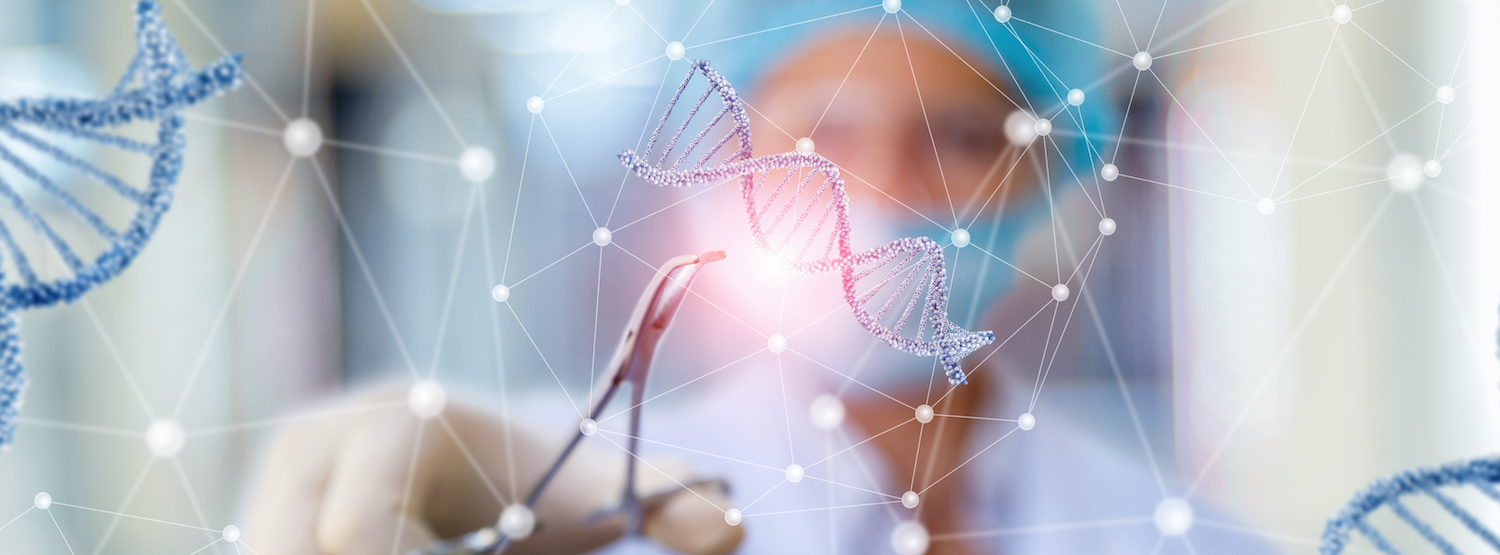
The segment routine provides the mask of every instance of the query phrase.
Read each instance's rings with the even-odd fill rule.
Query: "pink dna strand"
[[[929,237],[904,238],[855,254],[850,244],[849,199],[837,165],[812,152],[793,152],[753,158],[749,118],[733,87],[704,60],[697,60],[671,100],[642,155],[628,150],[618,156],[622,163],[639,176],[659,186],[684,187],[739,178],[750,230],[757,246],[791,270],[806,275],[837,271],[841,274],[844,297],[861,326],[896,349],[917,356],[938,356],[950,384],[967,384],[960,358],[994,341],[994,333],[966,331],[947,319],[948,289],[942,247]],[[701,72],[709,85],[682,118],[653,164],[651,154],[672,121],[673,112],[695,76]],[[715,92],[723,106],[672,156],[701,112]]]

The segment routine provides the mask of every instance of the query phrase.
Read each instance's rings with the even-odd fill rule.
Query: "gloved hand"
[[[546,438],[513,421],[509,429],[501,418],[450,400],[438,416],[422,420],[406,408],[406,391],[384,390],[339,407],[340,415],[293,424],[281,432],[271,451],[250,505],[245,541],[260,555],[384,555],[403,554],[441,538],[454,537],[495,523],[505,504],[519,504],[563,447],[563,438]],[[620,537],[624,518],[619,514],[584,526],[580,518],[618,502],[624,479],[625,451],[596,441],[584,441],[565,464],[536,506],[537,530],[527,539],[514,543],[506,553],[584,553]],[[741,542],[743,528],[726,525],[720,507],[729,507],[727,499],[713,487],[673,493],[663,505],[646,513],[642,534],[677,551],[693,555],[720,555],[732,551]],[[646,496],[694,479],[684,463],[650,458],[637,466],[637,490]]]

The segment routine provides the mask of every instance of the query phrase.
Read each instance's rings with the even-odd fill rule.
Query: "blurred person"
[[[793,377],[789,387],[773,374],[745,375],[698,394],[687,404],[647,412],[649,440],[697,449],[667,457],[648,456],[639,473],[643,495],[695,478],[724,477],[742,505],[758,503],[775,535],[757,533],[762,521],[749,517],[741,526],[726,525],[721,507],[737,506],[718,491],[679,492],[645,517],[644,540],[615,541],[623,529],[620,517],[584,525],[579,518],[617,501],[625,461],[620,451],[594,442],[575,453],[536,508],[541,527],[509,553],[583,553],[603,547],[610,553],[656,552],[662,546],[685,553],[885,552],[897,523],[920,521],[932,540],[928,553],[1149,552],[1163,540],[1150,518],[1170,487],[1135,460],[1058,421],[1044,421],[1000,449],[989,450],[1009,429],[988,421],[944,417],[927,426],[914,425],[910,408],[892,399],[936,399],[936,413],[1010,418],[1027,411],[1034,351],[998,357],[975,368],[988,348],[966,358],[973,380],[948,392],[931,360],[882,349],[856,363],[851,359],[871,341],[853,321],[818,329],[807,352],[841,357],[841,368],[883,395],[852,386],[842,396],[850,453],[807,475],[868,477],[860,486],[841,478],[791,485],[765,469],[723,460],[725,456],[785,450],[787,439],[803,454],[829,438],[778,427],[790,406],[806,407],[821,385]],[[849,190],[856,251],[903,237],[926,236],[948,244],[948,231],[922,215],[952,212],[991,223],[973,242],[1008,261],[1030,233],[1050,234],[1050,194],[1044,187],[1043,143],[1014,126],[1032,121],[1014,84],[993,67],[966,64],[981,57],[908,28],[822,30],[787,54],[772,59],[745,99],[751,104],[756,156],[792,151],[797,137],[812,135],[818,152],[841,166]],[[494,484],[534,484],[566,439],[540,433],[536,413],[513,410],[509,421],[457,400],[447,403],[441,423],[425,425],[404,411],[291,425],[276,442],[250,506],[250,527],[260,555],[352,555],[400,553],[493,524],[503,508]],[[1006,268],[953,271],[950,318],[970,329],[1015,329],[1015,307],[1033,306],[1048,293],[1012,287],[1016,276]],[[750,244],[742,223],[726,224],[724,214],[740,213],[738,194],[724,194],[690,218],[696,240]],[[1219,553],[1265,552],[1257,543],[1208,535],[1194,537],[1198,549]],[[699,280],[705,296],[736,303],[720,294],[753,285],[754,275]],[[1009,534],[1007,528],[1093,522],[1072,533]],[[921,502],[912,510],[868,492],[905,492],[909,479]],[[349,404],[354,408],[401,402],[402,392],[377,391]],[[714,344],[712,330],[678,330],[704,344]],[[1017,339],[1043,350],[1045,337],[1029,331]],[[827,279],[807,279],[808,286],[825,287],[817,298],[830,298]],[[1058,105],[1033,94],[1048,111]],[[722,426],[705,438],[703,425]]]

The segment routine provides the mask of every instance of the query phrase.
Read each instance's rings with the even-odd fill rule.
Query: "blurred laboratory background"
[[[22,329],[30,384],[15,445],[0,457],[0,525],[29,509],[34,494],[105,511],[53,510],[58,527],[34,513],[0,529],[0,553],[188,553],[213,540],[213,533],[109,514],[116,512],[214,529],[240,521],[266,447],[283,421],[333,406],[349,393],[431,372],[453,398],[483,406],[535,406],[561,431],[574,425],[561,392],[581,400],[609,358],[641,287],[667,257],[717,247],[694,233],[733,190],[659,189],[625,174],[614,155],[636,146],[689,66],[661,55],[666,39],[722,69],[753,107],[765,57],[789,55],[817,30],[870,29],[885,14],[872,2],[614,0],[166,0],[164,15],[195,68],[227,52],[242,52],[251,81],[233,94],[187,110],[186,168],[157,237],[124,276],[72,305],[24,314]],[[1058,126],[1056,139],[1078,145],[1071,168],[1053,158],[1042,172],[1057,180],[1055,224],[1020,239],[1013,261],[1023,269],[1073,268],[1095,242],[1096,202],[1104,203],[1120,230],[1105,240],[1072,318],[1027,323],[1047,294],[979,316],[956,290],[953,321],[1016,336],[999,354],[1030,388],[1039,357],[1055,356],[1036,412],[1090,434],[1136,465],[1160,467],[1176,494],[1190,493],[1219,517],[1216,534],[1241,534],[1288,553],[1311,553],[1326,519],[1362,484],[1400,469],[1484,456],[1500,450],[1500,372],[1496,341],[1500,285],[1500,192],[1484,157],[1500,148],[1500,52],[1500,6],[1480,0],[1353,1],[1358,29],[1329,20],[1334,3],[1279,0],[1083,0],[1051,6],[1042,0],[1012,0],[1014,32],[1087,96],[1093,127]],[[133,46],[130,3],[123,0],[7,0],[0,18],[0,102],[24,96],[104,94],[128,64]],[[953,3],[975,19],[931,21],[934,33],[953,28],[955,48],[997,75],[1040,71],[1025,54],[1000,62],[978,29],[1007,33],[992,15],[996,2]],[[652,389],[663,392],[756,351],[765,339],[748,334],[680,347],[685,355],[665,362]],[[752,326],[774,327],[783,287],[715,286],[713,268],[698,278],[706,298],[746,309]],[[312,163],[289,156],[281,130],[301,116],[317,121],[326,140]],[[146,428],[161,417],[178,420],[187,434],[180,456],[157,458],[144,445]],[[843,391],[844,379],[816,365],[797,360],[783,369],[794,387],[813,393]],[[678,326],[743,332],[719,307],[690,298]],[[1390,167],[1404,153],[1441,161],[1441,173],[1401,191]],[[1131,52],[1148,31],[1171,55],[1143,74],[1108,49]],[[495,173],[475,186],[460,172],[459,155],[476,144],[494,152]],[[802,308],[806,325],[853,326],[845,312],[819,320],[840,299],[829,289],[826,301]],[[1273,214],[1263,215],[1244,185],[1278,183]],[[865,351],[818,354],[841,371],[852,371]],[[718,216],[726,236],[745,232],[739,211]],[[1115,160],[1126,178],[1095,180],[1101,160]],[[591,232],[611,226],[618,249],[593,245]],[[1042,106],[1058,106],[1049,88],[1023,89]],[[911,0],[903,8],[923,24],[927,1]],[[510,298],[498,308],[490,288],[510,284]],[[548,98],[541,118],[526,109],[531,96]],[[1444,83],[1457,90],[1451,104],[1433,99]],[[775,358],[746,363],[775,371]],[[983,260],[969,248],[958,264]]]

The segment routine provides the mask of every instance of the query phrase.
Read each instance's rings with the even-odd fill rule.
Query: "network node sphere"
[[[499,531],[512,539],[521,540],[530,536],[535,529],[536,519],[534,512],[524,505],[517,504],[506,507],[501,514],[498,524]]]
[[[1341,25],[1348,23],[1352,20],[1352,11],[1350,7],[1346,5],[1339,5],[1334,7],[1333,12],[1333,17],[1334,21]]]
[[[1070,295],[1070,288],[1065,284],[1057,284],[1052,287],[1051,292],[1053,298],[1059,302],[1066,301]]]
[[[502,284],[493,287],[491,294],[493,299],[498,302],[506,302],[510,294],[509,288]]]
[[[894,14],[900,11],[902,4],[901,0],[883,0],[882,6],[887,13]]]
[[[1192,507],[1185,500],[1178,498],[1167,498],[1159,503],[1154,514],[1154,521],[1160,533],[1165,536],[1177,537],[1187,533],[1192,527],[1194,523],[1194,515]]]
[[[1029,412],[1019,416],[1017,420],[1019,428],[1024,431],[1030,431],[1036,426],[1036,418]]]
[[[1274,199],[1268,198],[1262,198],[1257,203],[1257,210],[1263,215],[1270,215],[1275,211],[1276,205]]]
[[[1151,68],[1153,61],[1153,57],[1147,52],[1142,51],[1135,54],[1132,58],[1132,64],[1138,71],[1146,71]]]
[[[1112,218],[1104,218],[1099,223],[1098,228],[1101,234],[1108,236],[1113,235],[1117,229],[1117,225]]]
[[[668,58],[675,61],[683,58],[685,54],[685,46],[680,42],[674,41],[669,43],[666,47],[665,53]]]
[[[920,500],[918,492],[912,491],[908,491],[901,496],[901,502],[903,506],[909,509],[912,509],[918,506]]]
[[[324,137],[318,124],[307,118],[300,118],[288,124],[283,133],[284,145],[293,156],[300,157],[310,157],[320,149]]]
[[[785,477],[788,482],[795,483],[801,482],[805,475],[805,471],[803,467],[797,464],[790,464],[785,470]]]
[[[436,416],[441,413],[445,406],[447,399],[445,390],[441,385],[432,380],[419,380],[408,391],[408,406],[412,413],[419,418],[426,419]]]
[[[49,493],[45,492],[38,492],[34,498],[34,504],[37,509],[44,510],[48,510],[52,503],[52,499]]]
[[[176,456],[183,447],[185,440],[185,434],[181,425],[174,420],[168,419],[157,419],[150,424],[146,432],[146,441],[148,449],[155,457],[168,458]]]
[[[1448,104],[1454,101],[1456,94],[1452,86],[1448,85],[1444,85],[1437,88],[1436,97],[1437,101],[1443,104]]]
[[[622,6],[628,5],[630,2],[630,0],[615,0],[616,4]]]
[[[1423,169],[1425,175],[1430,178],[1436,178],[1442,173],[1442,164],[1436,160],[1430,160],[1424,164]]]
[[[782,334],[774,334],[768,338],[767,347],[771,352],[779,354],[785,350],[787,346],[787,340]]]
[[[542,112],[545,107],[545,101],[539,96],[533,96],[528,99],[526,103],[526,107],[528,111],[534,114],[538,114]]]
[[[1086,97],[1084,92],[1080,89],[1075,88],[1070,90],[1067,96],[1067,102],[1074,106],[1079,106],[1084,103]]]
[[[795,149],[798,153],[809,154],[815,152],[815,142],[809,137],[804,137],[797,140],[795,145]]]
[[[479,146],[473,146],[464,150],[459,159],[459,165],[462,175],[468,180],[475,183],[482,182],[493,174],[495,167],[495,158],[489,149]]]
[[[597,245],[601,247],[606,246],[612,241],[612,232],[608,229],[604,227],[600,227],[595,229],[592,234],[592,241]]]
[[[931,422],[935,415],[934,409],[930,406],[926,404],[922,404],[915,409],[915,417],[920,423],[925,424]]]
[[[951,238],[952,243],[955,247],[962,248],[970,244],[970,233],[965,229],[961,228],[956,230],[952,233]]]
[[[236,543],[240,540],[241,532],[237,526],[233,525],[228,525],[222,531],[222,536],[224,541],[231,544]]]
[[[725,523],[731,526],[738,526],[742,521],[743,516],[741,510],[732,508],[726,511],[724,515]]]
[[[1007,116],[1004,125],[1004,132],[1007,139],[1013,145],[1023,146],[1032,142],[1036,137],[1035,124],[1036,118],[1024,110],[1017,109]]]
[[[585,436],[591,436],[596,434],[598,430],[598,423],[593,419],[590,418],[582,420],[579,426],[580,433],[581,433]]]
[[[845,407],[839,398],[832,395],[825,394],[817,397],[812,401],[809,411],[810,418],[814,426],[821,430],[830,431],[840,426],[845,416]]]
[[[894,552],[898,555],[924,555],[929,547],[930,539],[927,529],[920,523],[916,521],[906,521],[896,526],[891,535],[891,545]]]
[[[1425,179],[1423,163],[1417,156],[1409,153],[1401,153],[1392,158],[1386,168],[1386,175],[1393,189],[1400,192],[1414,192],[1420,187]]]
[[[1000,23],[1006,23],[1011,19],[1012,13],[1011,8],[1005,5],[1000,5],[994,9],[994,18]]]
[[[1038,118],[1034,124],[1034,131],[1036,135],[1043,136],[1049,135],[1052,130],[1052,124],[1049,118]]]
[[[1101,177],[1106,181],[1112,182],[1119,177],[1120,173],[1116,165],[1110,163],[1104,165],[1101,170]]]

